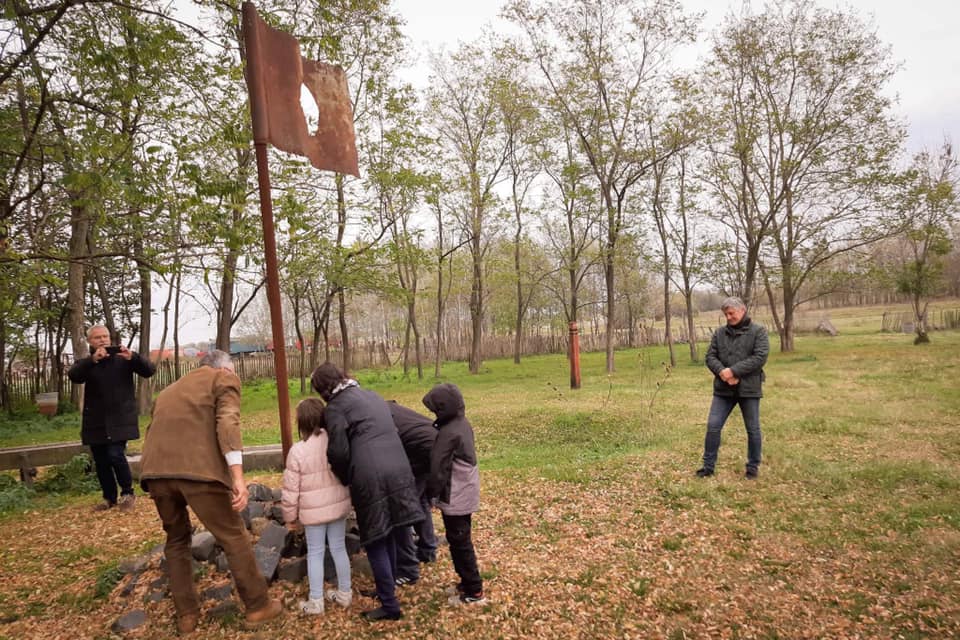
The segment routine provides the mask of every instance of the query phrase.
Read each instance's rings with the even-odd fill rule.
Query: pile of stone
[[[281,491],[261,484],[250,484],[248,488],[250,496],[248,505],[240,514],[251,536],[258,568],[267,581],[281,580],[296,584],[300,583],[307,574],[305,538],[303,532],[292,532],[284,525],[280,502]],[[162,543],[144,555],[122,561],[118,568],[127,577],[119,592],[121,597],[128,598],[136,591],[145,591],[144,603],[158,602],[169,595]],[[194,560],[195,573],[208,575],[212,572],[222,574],[225,580],[229,570],[225,553],[211,533],[203,530],[195,530],[192,537],[191,549]],[[218,602],[207,615],[219,618],[239,615],[239,608],[233,598],[233,582],[221,583],[200,591],[201,600],[213,600]],[[372,575],[365,556],[359,553],[361,549],[355,518],[351,515],[347,523],[346,546],[351,559],[353,575]],[[115,621],[112,628],[114,632],[124,632],[137,628],[146,622],[146,613],[141,609],[135,609],[125,614]],[[336,572],[328,549],[325,555],[325,576],[328,581],[335,580]],[[144,589],[140,581],[150,568],[159,566],[163,575],[150,581]]]

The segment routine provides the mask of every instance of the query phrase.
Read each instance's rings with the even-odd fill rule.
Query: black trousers
[[[122,495],[133,495],[132,476],[125,452],[127,441],[119,441],[106,444],[89,445],[91,450],[97,477],[102,490],[103,499],[112,504],[116,504],[118,499],[118,483]]]
[[[460,579],[460,585],[465,595],[478,595],[482,592],[483,586],[479,571],[475,552],[471,537],[472,515],[450,515],[443,513],[442,517],[454,567]]]

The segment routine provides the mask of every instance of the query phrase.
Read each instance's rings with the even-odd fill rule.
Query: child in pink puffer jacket
[[[324,597],[345,608],[350,606],[352,600],[350,562],[345,546],[346,518],[352,508],[349,491],[335,476],[327,460],[328,437],[325,429],[323,401],[309,397],[298,404],[296,412],[301,441],[294,444],[289,451],[283,476],[282,505],[284,519],[291,530],[303,524],[307,545],[307,560],[309,587],[309,599],[300,603],[301,612],[308,615],[318,615],[324,613]],[[325,539],[336,568],[338,588],[329,590],[324,594],[324,561]]]

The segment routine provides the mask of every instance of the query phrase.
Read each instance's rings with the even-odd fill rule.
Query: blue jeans
[[[324,586],[324,566],[325,540],[333,560],[337,576],[338,590],[347,592],[351,591],[351,569],[345,543],[346,518],[327,523],[315,525],[305,525],[304,530],[307,546],[307,563],[310,599],[322,599]]]
[[[756,471],[760,465],[762,448],[762,437],[760,425],[760,398],[740,398],[736,396],[729,397],[714,395],[708,416],[703,458],[703,468],[710,470],[715,468],[721,440],[721,432],[728,417],[735,406],[739,404],[747,433],[748,451],[746,469]]]
[[[127,441],[118,441],[110,443],[90,445],[92,455],[98,480],[101,487],[103,499],[111,504],[116,504],[118,499],[118,483],[122,495],[133,495],[132,474],[125,453]]]

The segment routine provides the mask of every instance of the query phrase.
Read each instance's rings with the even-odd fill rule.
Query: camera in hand
[[[110,345],[105,347],[107,353],[111,355],[115,355],[121,352],[121,347],[118,345]]]

